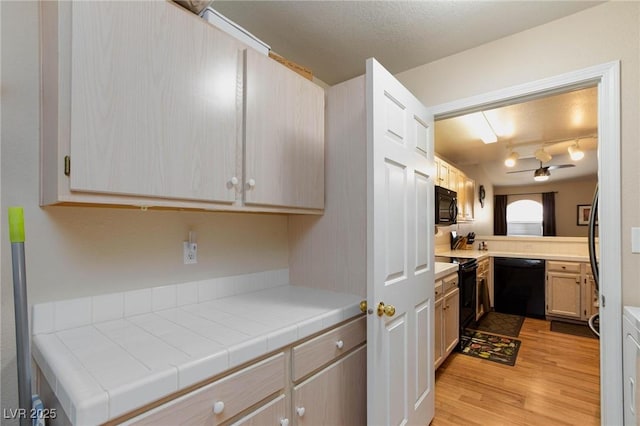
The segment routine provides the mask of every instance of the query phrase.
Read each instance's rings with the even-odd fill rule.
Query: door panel
[[[406,168],[401,165],[387,159],[385,161],[385,171],[386,175],[385,184],[385,192],[388,200],[386,204],[386,222],[385,231],[387,243],[386,258],[387,271],[386,276],[386,284],[391,285],[398,280],[405,277],[406,253],[405,235],[406,231],[405,225],[406,221]]]
[[[417,399],[413,402],[417,404],[426,397],[430,391],[429,373],[433,368],[433,363],[429,355],[429,347],[428,343],[430,331],[435,330],[432,320],[434,317],[430,311],[430,304],[426,301],[416,307],[415,311],[416,323],[415,341],[417,342],[416,346],[415,357],[417,361],[414,372],[416,379],[416,385],[415,394]]]
[[[416,204],[414,213],[416,233],[418,235],[428,235],[432,228],[429,224],[429,219],[428,215],[421,214],[421,211],[427,210],[429,205],[428,199],[430,188],[429,176],[416,171],[415,176],[415,192]],[[425,238],[415,238],[415,247],[415,266],[414,270],[416,274],[428,271],[430,254],[428,240]]]
[[[419,101],[378,63],[371,58],[367,63],[367,153],[368,157],[367,180],[368,187],[367,230],[367,295],[369,306],[377,307],[380,302],[395,306],[395,314],[378,316],[375,307],[368,317],[367,329],[368,351],[368,424],[428,424],[433,417],[434,408],[433,327],[433,225],[433,178],[429,171],[435,170],[430,153],[433,149],[433,118]]]
[[[407,348],[407,327],[406,314],[388,323],[386,328],[388,336],[388,362],[386,370],[390,379],[390,387],[384,391],[387,395],[389,418],[386,423],[392,425],[399,425],[405,423],[407,418],[406,414],[407,398],[407,390],[404,384],[407,380],[407,357],[408,353]],[[394,388],[400,390],[399,392],[393,392]]]

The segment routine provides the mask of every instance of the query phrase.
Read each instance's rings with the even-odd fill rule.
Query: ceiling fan
[[[536,169],[530,169],[514,171],[508,171],[507,174],[516,173],[529,172],[534,171],[534,180],[539,181],[543,181],[547,180],[550,176],[550,170],[565,168],[575,167],[575,164],[567,164],[544,166],[544,168],[540,160],[540,167]]]

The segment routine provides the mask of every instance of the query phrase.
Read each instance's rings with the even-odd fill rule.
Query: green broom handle
[[[32,405],[31,382],[31,362],[28,315],[25,258],[24,242],[25,240],[23,207],[9,207],[8,212],[10,237],[12,252],[14,302],[18,380],[19,405],[21,409],[25,410],[25,414],[20,416],[20,422],[21,426],[31,425],[30,417]]]

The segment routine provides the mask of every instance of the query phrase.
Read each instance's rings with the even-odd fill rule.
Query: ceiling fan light
[[[511,152],[509,156],[506,158],[504,163],[506,167],[514,167],[519,157],[519,154],[515,152]]]
[[[578,161],[584,158],[584,152],[579,148],[577,144],[571,144],[573,145],[569,146],[568,151],[570,156],[573,161]]]
[[[540,168],[534,171],[534,180],[540,182],[545,181],[549,179],[550,173],[548,169],[544,168]]]

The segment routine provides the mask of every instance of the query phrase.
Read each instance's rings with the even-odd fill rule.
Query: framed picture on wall
[[[591,204],[586,204],[584,205],[577,205],[577,225],[580,226],[588,226],[589,222],[589,218],[591,213]],[[597,222],[596,220],[596,224],[597,226]]]

